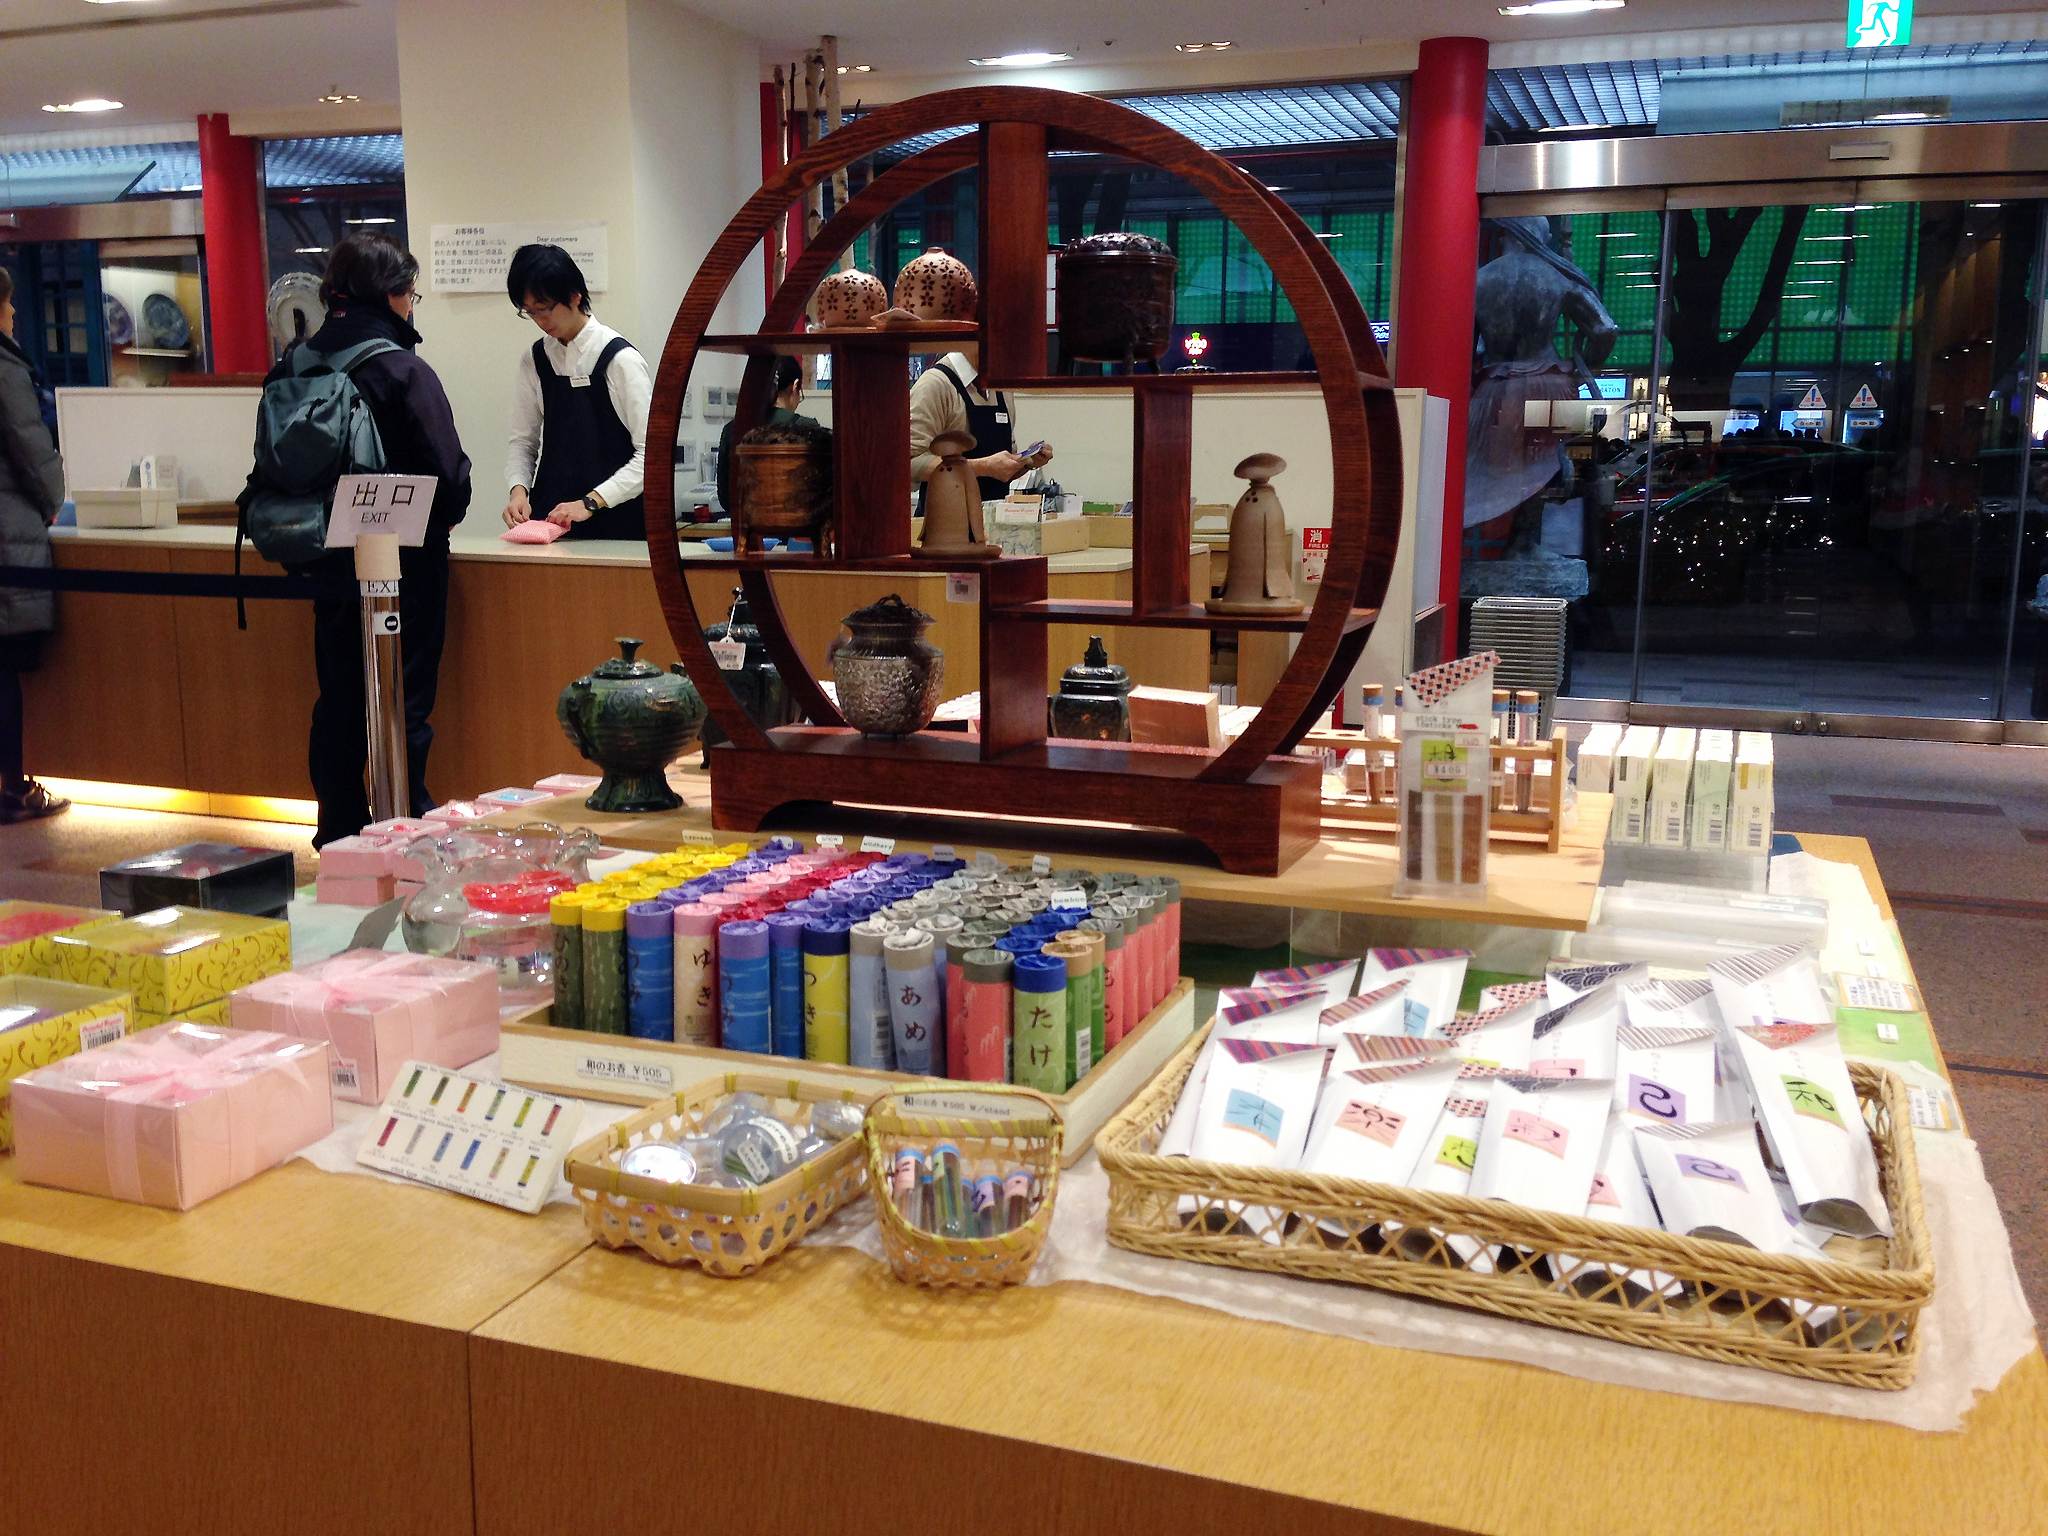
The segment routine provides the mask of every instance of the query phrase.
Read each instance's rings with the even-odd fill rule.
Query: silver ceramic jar
[[[923,638],[934,619],[892,594],[847,616],[843,622],[852,636],[834,650],[832,662],[839,707],[848,723],[869,737],[896,737],[912,734],[926,727],[939,705],[943,683],[943,653]]]

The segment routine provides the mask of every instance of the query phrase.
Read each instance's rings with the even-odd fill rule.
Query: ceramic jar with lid
[[[1083,661],[1064,672],[1058,693],[1049,704],[1049,735],[1062,738],[1103,741],[1131,741],[1132,729],[1128,698],[1131,681],[1125,669],[1109,661],[1101,636],[1091,636]]]
[[[1129,364],[1158,361],[1170,344],[1174,319],[1177,259],[1165,242],[1135,232],[1107,232],[1068,242],[1056,259],[1056,319],[1062,354],[1071,360]]]
[[[558,720],[581,754],[603,770],[604,779],[585,803],[590,810],[617,813],[643,813],[677,808],[684,802],[666,784],[666,768],[697,738],[708,712],[694,685],[679,665],[669,671],[635,657],[642,640],[620,638],[621,656],[607,661],[563,689],[557,704]]]
[[[978,306],[978,287],[965,263],[936,245],[902,267],[897,277],[893,295],[895,308],[909,311],[921,320],[974,320]]]
[[[757,427],[740,436],[735,444],[732,480],[735,547],[761,552],[766,537],[810,540],[813,554],[824,554],[823,544],[833,513],[833,438],[830,429],[806,422]]]
[[[943,653],[923,638],[934,620],[893,594],[848,615],[843,622],[852,635],[833,650],[832,663],[839,708],[846,721],[865,735],[888,738],[913,734],[929,723],[940,701],[944,674]]]
[[[869,273],[850,268],[829,274],[819,285],[816,298],[817,324],[826,329],[864,328],[878,315],[891,306],[889,291],[878,278]]]

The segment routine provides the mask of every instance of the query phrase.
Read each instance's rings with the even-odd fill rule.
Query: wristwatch
[[[582,499],[582,505],[588,511],[593,513],[604,508],[604,504],[597,498],[595,493],[585,495]]]

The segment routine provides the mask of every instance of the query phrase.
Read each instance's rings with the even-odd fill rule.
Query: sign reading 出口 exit
[[[1846,31],[1848,47],[1903,46],[1910,42],[1914,0],[1849,0]]]

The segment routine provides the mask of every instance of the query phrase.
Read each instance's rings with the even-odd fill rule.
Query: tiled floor
[[[2048,1316],[2048,1151],[2040,1130],[2048,1120],[2048,842],[2027,835],[2048,831],[2048,749],[1777,737],[1778,825],[1787,830],[1848,833],[1870,839],[2013,1240],[2023,1282],[2038,1315]],[[308,828],[78,806],[56,819],[0,829],[0,897],[34,897],[87,905],[97,901],[97,869],[116,860],[194,840],[245,842],[294,851],[301,882],[313,877]]]

